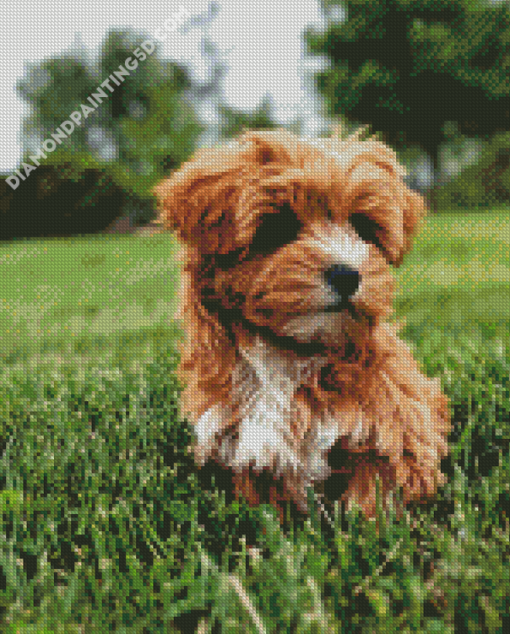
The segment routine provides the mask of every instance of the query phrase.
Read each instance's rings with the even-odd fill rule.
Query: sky
[[[299,117],[304,124],[303,134],[317,134],[325,125],[320,116],[320,99],[312,89],[311,73],[321,67],[321,58],[305,55],[302,33],[307,26],[325,28],[325,17],[320,13],[320,0],[215,0],[221,10],[209,28],[209,36],[221,52],[230,70],[223,83],[223,95],[228,105],[245,110],[254,110],[267,93],[272,97],[275,117],[279,123],[288,123]],[[151,37],[167,19],[177,16],[182,6],[191,14],[205,12],[210,0],[146,0],[142,3],[134,0],[23,0],[2,0],[0,27],[0,173],[11,173],[19,164],[21,156],[20,132],[23,118],[28,113],[28,107],[16,94],[16,83],[24,74],[25,66],[73,49],[79,41],[95,56],[110,29],[132,29]],[[195,29],[185,35],[175,31],[160,47],[161,56],[188,65],[194,80],[205,80],[207,71],[200,54],[201,30]],[[429,186],[432,177],[430,159],[424,156],[416,167],[420,186]],[[214,109],[204,104],[199,113],[204,122],[214,123]],[[331,17],[337,21],[346,14],[338,7]],[[202,142],[210,142],[211,137],[206,135]],[[468,156],[476,155],[468,148]],[[495,3],[510,0],[489,0]]]
[[[209,37],[218,46],[230,68],[224,83],[224,97],[229,105],[246,110],[253,110],[267,93],[272,96],[277,120],[282,123],[292,121],[299,115],[306,117],[306,133],[315,133],[321,121],[314,114],[319,106],[303,78],[303,70],[318,68],[319,59],[305,58],[302,30],[311,24],[320,27],[323,23],[319,0],[216,0],[221,10],[209,29]],[[70,0],[64,3],[60,0],[2,0],[2,19],[0,25],[0,143],[3,151],[0,155],[0,172],[9,173],[18,166],[21,156],[19,138],[23,116],[27,113],[28,106],[16,95],[16,82],[23,76],[25,64],[36,63],[71,49],[78,39],[95,55],[110,28],[133,28],[149,35],[155,33],[166,19],[176,15],[181,5],[192,13],[206,10],[208,0],[148,0],[144,2],[120,0]],[[161,47],[161,56],[189,64],[194,79],[205,80],[207,69],[201,64],[200,49],[201,31],[195,29],[186,35],[174,32]],[[211,119],[212,113],[203,110],[202,116]]]

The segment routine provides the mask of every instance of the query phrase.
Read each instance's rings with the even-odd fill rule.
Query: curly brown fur
[[[181,405],[196,431],[195,459],[200,465],[211,459],[233,470],[236,491],[251,503],[291,501],[306,511],[306,488],[342,472],[345,484],[341,497],[350,507],[355,500],[369,517],[375,514],[376,479],[379,475],[384,501],[395,488],[403,487],[404,502],[426,500],[444,480],[439,461],[447,452],[447,437],[450,427],[447,401],[438,382],[421,373],[407,345],[397,338],[396,327],[386,322],[392,311],[393,281],[389,265],[399,266],[425,211],[423,199],[404,184],[404,171],[390,148],[373,138],[362,142],[357,134],[348,138],[304,139],[285,131],[250,131],[222,147],[200,150],[171,177],[156,188],[165,227],[176,231],[184,247],[180,313],[187,336],[179,372],[185,386]],[[276,485],[262,497],[256,479],[269,469]]]

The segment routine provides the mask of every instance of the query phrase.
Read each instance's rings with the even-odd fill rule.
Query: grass
[[[410,509],[401,520],[379,516],[379,527],[354,513],[324,517],[310,498],[310,519],[290,522],[284,532],[270,506],[250,509],[234,500],[195,470],[188,450],[191,429],[178,416],[179,387],[173,375],[177,358],[174,351],[179,332],[174,323],[177,248],[171,236],[105,236],[65,240],[23,241],[0,245],[0,355],[0,631],[9,633],[160,632],[442,632],[504,632],[510,629],[510,293],[510,214],[502,210],[493,213],[431,216],[404,265],[396,272],[399,289],[395,311],[407,321],[401,335],[413,343],[426,372],[440,376],[451,401],[454,421],[450,456],[443,464],[449,482],[429,507]]]

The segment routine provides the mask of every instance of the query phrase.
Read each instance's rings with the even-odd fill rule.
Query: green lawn
[[[397,302],[397,310],[411,323],[417,324],[432,318],[437,326],[457,330],[474,325],[489,324],[499,321],[508,324],[510,319],[510,213],[437,215],[429,218],[399,274],[400,295]],[[432,311],[431,306],[436,306],[438,310]]]
[[[411,510],[400,523],[393,516],[376,526],[352,513],[343,518],[322,517],[311,498],[311,518],[282,530],[271,507],[250,508],[232,501],[197,473],[189,454],[190,430],[178,415],[179,387],[174,379],[176,328],[174,324],[177,246],[171,235],[129,236],[21,241],[0,246],[0,632],[73,633],[108,631],[127,633],[207,632],[504,632],[510,630],[510,214],[506,210],[480,214],[445,214],[429,217],[404,264],[398,271],[397,317],[407,320],[401,334],[415,345],[416,354],[429,374],[439,375],[450,398],[454,420],[450,457],[443,465],[449,482],[430,507]]]
[[[11,355],[16,352],[67,351],[76,346],[76,341],[103,342],[111,349],[111,340],[124,333],[135,334],[168,326],[175,310],[175,289],[178,271],[174,255],[176,248],[175,240],[169,234],[146,237],[122,236],[109,234],[95,237],[26,241],[2,244],[0,252],[0,268],[2,283],[0,302],[0,354]]]

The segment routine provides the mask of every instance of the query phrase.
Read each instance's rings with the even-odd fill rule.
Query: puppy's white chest
[[[251,347],[240,350],[242,358],[233,375],[233,401],[238,406],[239,418],[239,436],[232,465],[240,467],[255,463],[260,469],[266,466],[279,471],[290,466],[296,468],[300,461],[296,453],[296,442],[291,436],[291,421],[293,410],[293,400],[298,389],[324,361],[317,357],[297,361],[289,357],[257,338]]]

